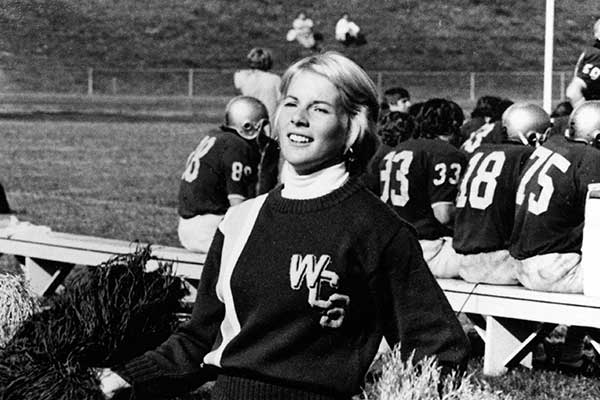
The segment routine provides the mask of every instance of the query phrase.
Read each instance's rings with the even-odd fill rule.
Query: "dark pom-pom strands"
[[[99,382],[93,368],[114,366],[157,346],[165,340],[178,324],[177,312],[181,309],[181,300],[187,293],[183,280],[170,274],[172,266],[164,264],[152,272],[144,272],[145,264],[150,258],[150,247],[144,247],[133,254],[118,256],[98,266],[84,268],[61,293],[52,297],[42,311],[33,315],[23,323],[14,336],[0,351],[0,400],[41,399],[47,400],[64,399],[104,399],[99,387]]]

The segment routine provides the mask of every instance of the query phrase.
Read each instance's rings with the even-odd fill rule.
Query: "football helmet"
[[[575,108],[569,119],[569,130],[568,135],[572,140],[584,141],[588,144],[591,144],[600,149],[600,101],[596,100],[594,101],[587,101]]]
[[[224,127],[235,131],[243,138],[247,140],[255,140],[264,129],[268,129],[269,119],[268,112],[265,106],[256,98],[248,96],[237,96],[230,100],[226,107]]]
[[[526,145],[528,144],[534,146],[544,141],[548,131],[551,126],[550,116],[540,107],[534,104],[527,104],[521,103],[512,105],[506,109],[502,116],[502,124],[506,131],[508,140],[517,140]]]

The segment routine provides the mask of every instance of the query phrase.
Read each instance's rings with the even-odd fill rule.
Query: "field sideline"
[[[9,201],[19,219],[50,226],[53,230],[127,240],[140,240],[146,242],[177,246],[177,195],[179,180],[187,156],[203,135],[212,128],[212,124],[149,122],[130,123],[106,122],[33,121],[1,120],[0,125],[0,181],[5,187]],[[558,373],[516,369],[499,378],[480,377],[481,362],[475,359],[470,369],[485,384],[493,390],[503,391],[516,400],[559,399],[600,399],[600,380],[582,377],[566,377]],[[6,270],[4,260],[0,260],[0,272]]]

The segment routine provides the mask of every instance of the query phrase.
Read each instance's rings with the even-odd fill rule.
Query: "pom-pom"
[[[25,321],[13,337],[0,352],[0,394],[11,399],[27,399],[32,398],[48,400],[77,399],[89,400],[103,398],[94,369],[100,367],[110,367],[128,360],[156,347],[168,337],[178,323],[177,313],[180,308],[180,301],[187,293],[183,280],[170,274],[170,265],[162,265],[154,272],[145,272],[144,267],[150,256],[150,248],[144,248],[134,254],[120,256],[96,267],[88,267],[85,273],[79,274],[63,292],[49,299],[48,306]]]
[[[435,357],[426,357],[415,363],[413,359],[414,354],[403,361],[399,344],[392,350],[382,355],[371,368],[371,372],[375,379],[365,387],[362,398],[366,400],[426,400],[433,399],[456,400],[507,400],[511,398],[499,392],[494,392],[484,383],[474,382],[473,375],[459,376],[454,372],[446,375],[442,374],[441,369]]]
[[[5,346],[13,336],[22,323],[36,311],[38,306],[37,301],[27,282],[22,276],[6,274],[0,274],[0,348]]]

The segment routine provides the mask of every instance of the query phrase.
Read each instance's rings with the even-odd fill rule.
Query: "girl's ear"
[[[357,140],[363,133],[367,129],[368,123],[367,114],[367,110],[365,106],[361,106],[357,114],[353,116],[350,120],[350,124],[348,136],[345,147],[345,151],[352,147]]]

